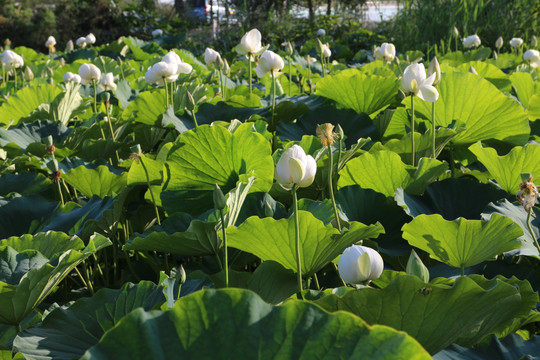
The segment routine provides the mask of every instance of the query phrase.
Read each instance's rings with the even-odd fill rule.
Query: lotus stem
[[[149,174],[141,155],[139,158],[140,163],[143,168],[146,177],[147,183],[151,197],[154,207],[156,215],[156,217],[158,225],[161,225],[161,223],[158,208],[156,204],[155,198],[150,184]]]
[[[223,101],[224,99],[224,95],[222,83],[221,69],[219,69],[217,70],[218,76],[219,90],[220,90],[222,97]]]
[[[221,221],[223,237],[224,247],[224,261],[225,281],[225,288],[228,288],[229,284],[228,263],[228,252],[227,245],[226,226],[224,220],[223,209],[219,209]]]
[[[412,159],[412,166],[415,166],[415,140],[414,136],[415,124],[414,105],[414,94],[411,94],[411,137],[412,155],[411,153]]]
[[[528,210],[528,214],[526,222],[527,224],[528,229],[535,243],[535,245],[540,252],[540,246],[534,233],[532,228],[530,220],[533,209],[532,205]]]
[[[198,124],[195,112],[195,110],[193,110],[191,111],[193,120],[195,125],[195,128],[198,128]]]
[[[167,83],[165,77],[163,77],[163,79],[165,90],[166,107],[167,109],[169,105],[169,96]]]
[[[333,207],[335,217],[338,230],[341,232],[341,226],[338,209],[337,208],[334,195],[333,180],[333,155],[332,148],[330,143],[328,143],[329,163],[328,186],[330,195]]]
[[[56,180],[57,188],[59,195],[62,207],[66,206],[65,205],[65,204],[61,187],[60,183],[60,179]]]
[[[300,246],[299,223],[298,205],[297,196],[297,188],[295,184],[292,189],[293,202],[294,210],[295,232],[295,241],[297,264],[297,277],[299,297],[304,300],[302,280],[302,275],[301,252]]]
[[[313,277],[316,289],[319,290],[320,290],[320,287],[317,275],[318,274],[314,273]]]
[[[461,265],[461,276],[464,277],[465,275],[465,266],[463,265]]]
[[[170,85],[170,92],[171,90],[170,97],[170,102],[173,108],[173,112],[174,110],[174,82],[171,82]]]
[[[275,130],[274,118],[275,107],[276,89],[276,79],[274,71],[271,71],[272,83],[272,96],[271,115],[271,129],[270,129],[273,133],[276,129]]]
[[[288,66],[289,70],[289,97],[293,96],[292,95],[291,85],[292,81],[292,57],[289,57],[289,62]]]
[[[435,112],[435,102],[433,102],[432,105],[432,158],[435,159],[436,157],[436,140],[435,125],[436,121]]]
[[[106,104],[107,117],[108,121],[107,121],[111,135],[111,139],[115,142],[116,142],[116,138],[112,124],[112,120],[110,110],[110,106]],[[115,151],[117,162],[118,165],[120,162],[120,160],[118,150],[115,150]]]
[[[248,53],[248,66],[249,70],[248,74],[249,92],[250,96],[252,93],[252,68],[251,57],[251,53]]]
[[[93,105],[94,110],[94,114],[97,114],[97,82],[96,80],[92,80],[92,84],[94,92],[94,101]]]
[[[17,72],[15,68],[13,69],[14,77],[14,85],[16,91],[17,89]]]

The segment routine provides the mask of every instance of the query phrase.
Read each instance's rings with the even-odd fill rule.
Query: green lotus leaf
[[[225,194],[237,185],[238,181],[246,183],[251,176],[257,177],[249,192],[267,191],[271,188],[274,176],[274,162],[271,156],[271,149],[270,144],[261,134],[254,132],[252,123],[246,123],[237,128],[233,135],[222,126],[201,126],[196,129],[182,134],[177,145],[170,150],[166,164],[166,169],[164,186],[161,196],[163,206],[168,213],[172,213],[180,211],[197,215],[213,207],[212,195],[215,184],[219,185]]]
[[[83,206],[69,201],[64,208],[59,208],[54,212],[51,211],[52,214],[48,214],[48,219],[50,219],[46,226],[42,227],[39,231],[47,231],[51,230],[56,231],[61,231],[69,234],[82,235],[86,223],[90,221],[100,221],[106,212],[113,209],[113,198],[108,196],[102,199],[94,195]]]
[[[331,99],[343,106],[354,110],[358,113],[374,114],[388,106],[394,99],[397,93],[399,86],[397,79],[390,77],[382,77],[374,75],[368,75],[356,69],[347,69],[335,75],[325,77],[318,81],[316,89],[318,95],[326,97]]]
[[[28,116],[42,104],[49,104],[62,92],[59,87],[51,85],[40,85],[42,86],[28,87],[24,87],[11,96],[10,96],[8,100],[0,106],[0,124],[9,124],[13,121],[15,126],[18,124],[20,119]]]
[[[295,273],[291,270],[286,269],[280,264],[274,261],[263,261],[257,268],[248,282],[248,289],[253,291],[259,295],[265,302],[275,304],[280,303],[287,299],[298,291],[298,285]]]
[[[25,234],[20,237],[11,237],[0,241],[0,246],[8,246],[18,252],[29,250],[36,250],[45,257],[50,259],[55,255],[70,250],[81,250],[84,248],[84,244],[82,240],[75,236],[70,236],[61,232],[48,231],[48,232],[37,233],[37,235]]]
[[[194,219],[185,231],[179,231],[168,233],[159,227],[154,227],[150,232],[143,234],[135,234],[123,248],[127,250],[141,250],[158,251],[189,256],[193,256],[212,255],[218,253],[221,244],[221,240],[217,236],[216,230],[217,222],[205,222]]]
[[[46,262],[40,266],[34,267],[24,274],[16,284],[9,284],[0,280],[0,323],[15,325],[19,324],[27,315],[47,297],[62,280],[66,276],[79,264],[90,256],[103,248],[112,244],[111,241],[100,235],[96,235],[90,239],[86,248],[80,251],[74,250],[69,250],[49,260],[45,258]],[[21,254],[31,253],[31,250],[26,250]],[[4,251],[1,256],[4,260],[4,254],[7,255]],[[17,253],[14,249],[10,253]],[[33,251],[34,254],[40,254],[36,251]],[[4,249],[10,249],[7,245]]]
[[[540,93],[538,93],[530,97],[527,112],[528,116],[531,121],[534,121],[540,119]]]
[[[384,231],[383,227],[378,223],[374,225],[367,225],[357,222],[352,222],[349,229],[342,234],[336,229],[315,218],[313,214],[305,211],[299,211],[299,225],[300,244],[302,259],[302,272],[306,277],[318,271],[342,253],[344,249],[365,238],[375,238]],[[228,245],[237,249],[254,254],[263,260],[272,260],[280,264],[287,269],[297,271],[295,243],[294,217],[278,220],[271,218],[261,218],[254,216],[249,218],[237,228],[227,228]]]
[[[436,120],[436,126],[448,127],[457,121],[465,126],[465,130],[461,132],[451,141],[455,144],[470,144],[482,140],[494,139],[503,141],[513,145],[522,145],[528,141],[530,129],[526,113],[518,102],[508,97],[486,80],[471,73],[450,72],[443,73],[439,89],[440,98],[435,102]],[[410,97],[402,100],[407,110],[403,108],[396,110],[386,131],[385,136],[406,134],[406,130],[410,125]],[[415,97],[415,113],[418,121],[427,121],[426,127],[431,124],[432,114],[432,103],[423,101]]]
[[[49,179],[42,174],[38,173],[23,172],[16,174],[6,173],[0,176],[0,196],[6,196],[12,193],[17,193],[23,196],[29,196],[41,193],[49,189],[52,183]]]
[[[140,308],[148,311],[165,301],[162,288],[148,281],[144,281],[137,284],[126,283],[119,289],[103,289],[99,291],[92,297],[79,299],[67,308],[57,308],[48,315],[39,327],[28,329],[18,334],[14,342],[14,348],[28,359],[71,359],[80,358],[86,350],[97,344],[106,331],[113,328],[123,317],[135,309]]]
[[[103,198],[109,195],[117,195],[126,186],[128,174],[125,172],[119,173],[113,172],[106,166],[101,165],[96,168],[89,168],[85,166],[79,166],[70,170],[64,174],[62,174],[62,178],[69,184],[89,198],[95,195],[101,198]]]
[[[527,223],[527,213],[523,207],[523,206],[517,203],[512,203],[505,199],[505,200],[489,204],[482,214],[482,220],[489,220],[493,214],[499,214],[508,217],[521,227],[523,231],[523,235],[518,238],[522,244],[520,248],[510,251],[510,254],[515,255],[523,255],[540,257],[540,252],[536,246],[533,238],[530,233]],[[536,218],[531,217],[530,222],[532,230],[536,238],[540,239],[540,212],[537,208],[533,208]]]
[[[461,218],[451,221],[445,220],[440,214],[422,215],[416,217],[409,223],[403,226],[403,237],[412,245],[429,253],[432,258],[457,268],[469,267],[494,258],[497,255],[507,251],[519,248],[522,243],[517,239],[524,234],[521,228],[510,219],[495,213],[489,221],[471,220]]]
[[[164,161],[152,159],[144,155],[140,155],[140,159],[133,161],[130,167],[129,171],[127,175],[127,185],[147,185],[147,175],[149,178],[149,182],[154,185],[158,185],[162,183],[163,175],[163,167]]]
[[[491,184],[484,184],[465,178],[455,179],[452,178],[432,183],[427,187],[424,195],[420,196],[408,194],[401,189],[397,189],[395,199],[397,204],[403,208],[408,215],[415,217],[421,214],[440,214],[447,220],[453,220],[459,217],[463,217],[469,219],[480,219],[480,215],[486,206],[491,202],[505,198],[508,194],[502,190]]]
[[[469,149],[487,169],[494,180],[506,191],[510,194],[515,194],[520,190],[518,185],[522,182],[520,173],[531,173],[534,178],[540,178],[540,163],[538,160],[540,156],[540,145],[534,144],[528,144],[522,147],[518,146],[514,147],[509,153],[503,156],[498,156],[496,150],[492,148],[485,148],[479,142],[469,147]]]
[[[378,142],[373,145],[371,152],[383,150],[393,151],[399,154],[403,162],[408,164],[412,164],[412,152],[411,136],[409,132],[400,139],[392,139],[382,144]],[[415,155],[416,159],[423,157],[432,157],[432,140],[431,129],[422,134],[415,132]],[[456,130],[448,128],[439,128],[435,130],[436,138],[435,155],[437,157],[449,142],[460,132],[465,129]]]
[[[399,275],[389,285],[382,289],[366,288],[347,292],[341,297],[332,294],[314,302],[327,311],[345,310],[359,316],[369,324],[381,324],[406,332],[420,342],[429,353],[434,354],[454,343],[470,346],[478,342],[484,337],[501,326],[512,322],[515,317],[526,316],[539,299],[528,282],[518,280],[514,278],[509,280],[501,277],[491,280],[486,279],[478,275],[457,278],[452,285],[434,282],[425,283],[414,275]]]
[[[407,335],[383,326],[368,326],[359,318],[351,314],[343,313],[329,314],[312,304],[299,301],[291,301],[279,307],[267,304],[255,294],[249,291],[237,289],[204,290],[178,300],[173,308],[163,312],[159,311],[146,312],[139,308],[125,317],[117,326],[106,333],[97,345],[88,350],[82,359],[139,359],[150,356],[156,358],[268,359],[300,359],[341,358],[391,359],[399,357],[415,360],[430,358],[424,349]]]
[[[482,61],[472,61],[460,65],[455,68],[457,71],[465,73],[469,72],[469,68],[472,66],[477,72],[479,76],[484,78],[487,80],[499,89],[504,92],[509,92],[511,87],[511,80],[509,80],[508,75],[496,66]],[[444,68],[440,69],[444,72],[445,70]]]
[[[383,150],[372,153],[365,153],[349,161],[339,173],[340,176],[337,184],[338,189],[346,186],[355,185],[359,185],[363,188],[372,189],[385,195],[390,197],[394,196],[396,190],[400,187],[404,187],[408,193],[421,194],[429,183],[433,182],[443,173],[447,170],[447,164],[431,158],[421,158],[417,168],[403,163],[399,155],[390,151]]]
[[[540,92],[540,84],[537,82],[535,83],[530,73],[522,72],[515,72],[510,75],[510,80],[519,100],[524,108],[528,108],[530,102],[530,98],[536,93]]]
[[[19,236],[33,231],[41,226],[49,220],[58,204],[57,202],[51,202],[39,196],[21,196],[15,193],[12,197],[0,197],[0,240],[12,236]]]
[[[152,91],[146,91],[139,94],[136,99],[130,102],[122,113],[122,119],[127,120],[132,116],[134,117],[133,122],[140,123],[148,125],[158,125],[160,116],[164,114],[166,110],[165,89],[156,89]]]
[[[55,122],[59,122],[66,126],[73,116],[77,111],[82,112],[86,109],[88,104],[83,101],[83,99],[79,93],[80,85],[74,82],[69,82],[65,85],[67,90],[62,94],[56,97],[54,101],[51,103],[50,110],[50,119]]]
[[[6,144],[13,143],[20,147],[22,150],[26,150],[29,145],[35,143],[42,143],[42,139],[52,135],[54,144],[57,144],[63,141],[70,131],[66,126],[60,123],[56,123],[51,121],[45,121],[39,120],[32,123],[23,123],[16,127],[11,127],[8,129],[0,128],[0,146],[5,146]]]
[[[500,360],[513,359],[534,359],[540,346],[540,336],[534,336],[528,340],[524,340],[519,334],[512,334],[500,340],[496,335],[492,335],[487,339],[473,348],[467,348],[454,344],[438,353],[432,358],[435,360],[481,360],[485,359]]]

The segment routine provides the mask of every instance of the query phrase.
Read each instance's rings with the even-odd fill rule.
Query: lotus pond
[[[234,359],[516,359],[539,354],[540,224],[535,179],[540,179],[540,83],[536,55],[524,45],[493,50],[485,46],[440,54],[429,62],[422,53],[385,45],[366,53],[371,62],[346,64],[334,61],[324,33],[308,58],[290,45],[271,51],[261,45],[261,33],[249,32],[227,57],[208,50],[203,54],[165,46],[167,35],[159,34],[153,42],[126,36],[104,46],[87,37],[84,48],[54,52],[44,54],[22,46],[3,52],[0,109],[0,358],[5,359]]]

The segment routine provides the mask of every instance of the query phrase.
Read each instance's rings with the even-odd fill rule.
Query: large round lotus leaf
[[[182,298],[170,310],[147,312],[141,309],[134,311],[121,320],[117,326],[106,333],[97,345],[88,350],[82,359],[217,359],[395,359],[399,358],[415,360],[431,358],[424,349],[413,339],[404,333],[382,326],[367,326],[360,318],[344,312],[330,314],[310,303],[299,301],[290,301],[281,306],[270,306],[252,292],[238,289],[204,290]]]
[[[432,215],[420,215],[416,217],[409,223],[403,226],[403,236],[411,245],[419,248],[429,253],[431,257],[439,261],[458,268],[472,266],[491,259],[497,255],[521,247],[521,242],[517,239],[524,234],[522,229],[509,218],[494,213],[489,221],[471,220],[461,218],[451,221],[446,220],[438,214]]]
[[[39,327],[28,329],[17,335],[14,345],[17,351],[23,353],[27,359],[44,359],[66,360],[80,358],[86,350],[95,345],[106,331],[112,328],[126,315],[136,308],[142,308],[148,310],[166,301],[161,288],[150,282],[144,281],[136,285],[129,283],[124,284],[121,289],[102,289],[90,298],[81,298],[67,308],[59,307],[50,313]]]
[[[518,102],[510,98],[504,94],[488,81],[471,73],[450,72],[442,74],[442,79],[438,89],[441,97],[435,102],[436,120],[436,126],[448,127],[456,121],[465,126],[465,130],[461,132],[451,141],[455,144],[470,144],[482,140],[494,139],[517,145],[521,145],[527,142],[530,131],[529,123],[525,112]],[[410,124],[410,97],[403,100],[405,108],[401,108],[396,111],[384,135],[404,135]],[[432,115],[432,103],[423,101],[416,96],[415,101],[415,115],[420,118],[431,123]]]
[[[509,153],[503,156],[498,156],[497,151],[492,148],[484,148],[479,142],[469,147],[469,149],[487,169],[491,177],[506,191],[510,194],[515,194],[520,190],[519,185],[522,182],[520,173],[531,173],[535,179],[540,179],[540,150],[540,145],[536,144],[528,144],[523,147],[518,146],[513,148]]]
[[[76,236],[70,236],[62,232],[49,231],[37,233],[37,235],[25,234],[20,237],[11,237],[0,241],[0,246],[6,245],[19,252],[27,250],[37,250],[41,254],[47,258],[51,258],[55,255],[72,249],[75,250],[80,250],[84,248],[84,244],[82,240]]]
[[[354,110],[358,113],[365,113],[370,115],[387,107],[394,99],[397,93],[399,85],[398,81],[393,77],[384,77],[373,75],[368,75],[356,69],[347,69],[335,75],[325,77],[318,81],[316,88],[317,95],[323,96],[331,99],[343,106]]]
[[[410,165],[404,164],[398,154],[390,151],[383,150],[372,153],[365,153],[349,161],[339,173],[340,176],[337,184],[338,189],[347,186],[356,185],[379,192],[389,197],[393,197],[396,190],[400,187],[405,188],[407,192],[418,194],[422,194],[428,184],[438,179],[437,178],[447,170],[447,164],[431,158],[421,158],[416,168]]]
[[[111,195],[116,195],[127,185],[127,172],[111,171],[109,167],[101,165],[96,168],[89,168],[83,165],[72,169],[62,175],[62,178],[70,185],[89,198],[95,195],[101,198]]]
[[[9,124],[13,119],[15,126],[19,121],[20,119],[29,115],[42,104],[48,104],[52,102],[58,94],[62,92],[59,87],[51,85],[40,85],[42,86],[29,87],[25,87],[13,94],[0,108],[0,124]]]
[[[514,318],[525,316],[535,307],[538,298],[527,281],[499,278],[488,280],[478,275],[457,278],[453,284],[435,283],[424,283],[418,277],[410,275],[402,275],[396,277],[389,285],[382,289],[367,288],[346,292],[344,296],[330,295],[314,302],[327,311],[345,310],[360,317],[370,324],[382,324],[404,331],[415,338],[433,355],[453,343],[459,343],[466,346],[471,346],[499,327],[511,323]]]
[[[272,185],[274,174],[274,162],[271,155],[271,145],[262,135],[253,131],[253,123],[247,123],[238,127],[233,134],[222,126],[202,126],[182,134],[177,145],[172,148],[165,165],[165,178],[163,190],[161,196],[163,206],[169,214],[179,211],[197,215],[213,207],[213,200],[212,196],[215,184],[219,185],[225,194],[235,187],[239,180],[247,184],[249,177],[257,177],[249,192],[268,192]]]
[[[302,273],[307,276],[316,272],[342,253],[344,249],[366,238],[375,238],[384,231],[383,227],[378,223],[369,226],[356,222],[351,222],[350,228],[342,234],[330,225],[326,225],[312,214],[305,211],[299,211],[299,229],[302,266]],[[276,220],[272,218],[261,218],[254,216],[249,218],[237,228],[229,228],[227,232],[229,246],[254,254],[263,260],[272,260],[277,262],[287,269],[297,272],[294,218],[293,215],[287,219]]]
[[[528,107],[527,113],[531,121],[535,121],[539,119],[540,119],[540,93],[538,93],[530,97]]]

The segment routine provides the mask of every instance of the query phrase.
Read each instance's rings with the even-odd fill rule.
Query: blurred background
[[[175,39],[169,46],[183,47],[198,53],[208,46],[227,51],[234,47],[246,30],[257,27],[263,35],[263,41],[277,47],[285,40],[300,44],[314,40],[317,29],[324,28],[337,58],[350,59],[361,49],[368,49],[384,41],[394,42],[398,51],[416,49],[425,52],[448,49],[455,41],[453,29],[458,29],[460,38],[477,33],[482,40],[482,44],[491,47],[500,35],[506,40],[519,36],[527,42],[540,33],[540,0],[426,0],[376,1],[352,0],[99,0],[0,0],[0,40],[10,39],[12,47],[24,45],[46,53],[45,40],[52,34],[58,42],[57,48],[62,49],[68,40],[74,40],[91,32],[95,34],[99,44],[111,42],[122,36],[132,36],[147,40],[152,39],[152,30],[159,29]]]

